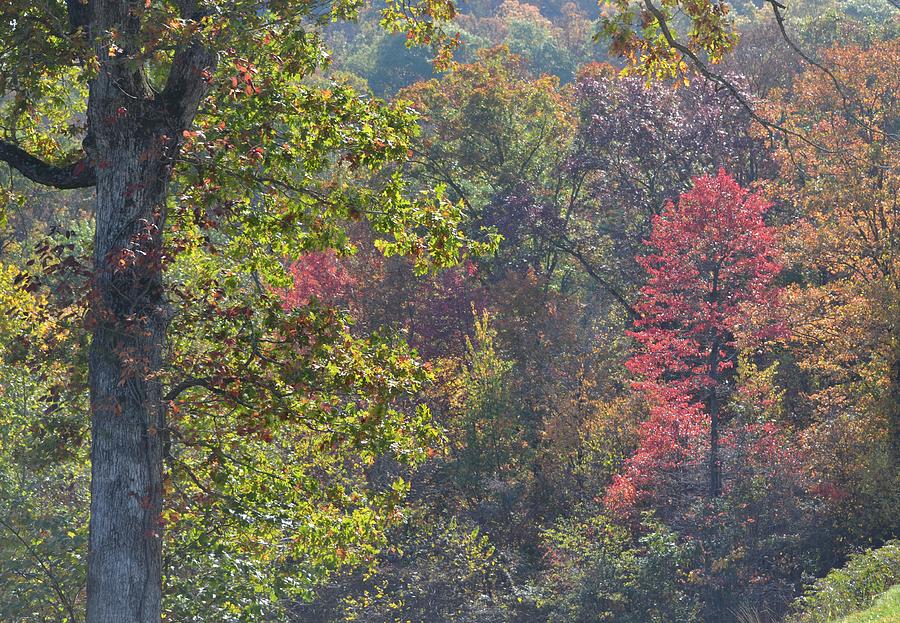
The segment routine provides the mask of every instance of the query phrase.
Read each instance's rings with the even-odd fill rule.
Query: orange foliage
[[[816,68],[799,76],[789,93],[776,92],[775,109],[786,112],[785,125],[809,139],[807,143],[793,136],[779,152],[783,180],[774,192],[783,201],[794,204],[804,216],[787,228],[785,244],[800,279],[785,292],[799,367],[817,381],[805,391],[814,425],[804,435],[811,449],[819,448],[820,470],[844,482],[854,470],[846,462],[871,454],[872,443],[886,443],[890,434],[896,449],[900,426],[897,397],[900,380],[900,208],[898,204],[900,151],[897,144],[900,80],[900,40],[878,42],[868,49],[851,46],[833,48],[824,53],[824,60],[838,84]]]

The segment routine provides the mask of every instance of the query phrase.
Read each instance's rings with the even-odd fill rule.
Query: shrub
[[[852,612],[868,607],[876,597],[894,585],[900,583],[900,540],[891,540],[882,547],[854,555],[844,567],[833,570],[824,577],[811,584],[802,596],[795,601],[792,615],[788,617],[788,623],[829,623]]]
[[[549,623],[696,623],[699,619],[700,603],[684,588],[688,579],[684,570],[691,568],[691,561],[696,553],[691,546],[680,542],[677,534],[646,512],[640,527],[641,535],[635,543],[628,529],[601,515],[582,520],[562,520],[555,528],[544,532],[548,569],[543,582],[546,593],[540,604],[546,609]]]

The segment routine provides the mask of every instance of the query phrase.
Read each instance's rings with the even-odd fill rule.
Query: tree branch
[[[13,144],[0,139],[0,162],[5,162],[25,177],[36,183],[61,189],[89,188],[96,184],[96,178],[94,169],[87,159],[83,158],[73,164],[61,167],[49,164],[33,156],[24,150]]]
[[[192,41],[181,46],[176,50],[166,84],[160,96],[167,107],[171,120],[176,127],[183,129],[189,128],[199,106],[208,91],[215,63],[215,56],[201,41]]]
[[[675,50],[688,59],[702,76],[725,89],[731,94],[748,113],[752,119],[762,126],[772,138],[775,131],[781,132],[784,137],[792,136],[821,152],[834,153],[833,151],[808,139],[802,134],[771,121],[759,115],[749,101],[731,81],[712,71],[694,51],[676,39],[668,25],[666,15],[649,0],[643,0],[645,6],[655,19],[666,42]]]
[[[184,20],[193,20],[199,29],[190,38],[176,49],[170,70],[161,96],[176,127],[184,130],[190,126],[198,108],[209,89],[217,59],[215,54],[203,38],[201,21],[205,14],[195,0],[179,0],[177,4]]]
[[[35,549],[29,540],[25,539],[12,525],[0,517],[0,526],[5,527],[23,546],[47,578],[53,590],[57,595],[65,608],[72,621],[76,620],[75,610],[72,602],[66,595],[59,581],[49,566],[49,561],[46,562]]]
[[[555,237],[549,234],[546,238],[548,243],[560,251],[567,254],[579,262],[587,274],[592,278],[609,294],[619,303],[631,319],[634,320],[641,318],[641,314],[636,310],[632,304],[624,294],[599,272],[586,256],[572,243],[566,244],[561,237]]]
[[[170,402],[175,400],[180,394],[189,389],[196,387],[202,387],[210,390],[212,387],[210,379],[206,378],[197,378],[193,377],[182,381],[170,389],[170,390],[164,397],[164,402]]]
[[[896,140],[896,135],[891,135],[859,119],[852,109],[850,99],[845,90],[843,84],[831,70],[804,52],[800,47],[788,34],[782,12],[787,7],[775,0],[765,0],[771,5],[776,22],[783,39],[794,52],[804,61],[825,74],[833,84],[836,91],[842,99],[844,112],[849,116],[854,123],[866,129]]]

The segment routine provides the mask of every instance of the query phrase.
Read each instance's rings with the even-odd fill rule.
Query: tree
[[[308,305],[313,298],[329,304],[336,301],[347,299],[356,281],[354,277],[332,252],[318,251],[305,254],[291,264],[289,268],[292,279],[292,287],[281,292],[284,304],[289,309]]]
[[[603,516],[589,516],[581,520],[563,519],[544,533],[547,569],[542,579],[542,605],[549,611],[547,621],[551,623],[588,623],[612,621],[626,623],[693,623],[699,620],[700,602],[686,590],[686,569],[695,553],[691,545],[679,542],[679,535],[648,513],[641,520],[642,536],[634,543],[628,530]]]
[[[811,70],[797,77],[794,96],[782,91],[774,94],[785,111],[789,128],[808,128],[809,144],[791,139],[778,154],[782,173],[776,196],[795,205],[799,217],[791,224],[790,257],[799,268],[799,283],[790,290],[791,311],[798,328],[794,341],[802,366],[821,379],[820,390],[810,397],[823,419],[830,419],[842,404],[853,404],[865,412],[882,414],[895,461],[900,457],[900,313],[900,214],[896,200],[900,185],[897,125],[900,114],[895,94],[900,86],[897,77],[899,46],[897,40],[874,42],[868,50],[855,45],[830,48],[823,55],[836,81],[823,80],[820,71]]]
[[[185,321],[199,316],[178,311],[202,308],[226,325],[246,324],[267,330],[267,344],[285,344],[266,353],[255,347],[243,362],[256,396],[282,397],[292,386],[290,377],[273,378],[272,357],[294,357],[305,352],[296,341],[300,313],[279,318],[260,284],[286,285],[280,259],[318,248],[349,248],[341,221],[365,214],[384,239],[378,243],[386,253],[415,253],[420,268],[450,263],[467,243],[456,230],[460,212],[442,201],[406,199],[398,176],[388,173],[378,182],[366,174],[406,155],[414,125],[406,109],[356,97],[347,87],[313,89],[300,82],[327,59],[314,25],[353,16],[357,3],[228,2],[105,0],[50,2],[39,6],[16,0],[0,8],[0,98],[7,136],[0,143],[0,159],[33,182],[59,189],[93,188],[94,239],[86,328],[91,334],[89,362],[92,459],[90,533],[87,572],[87,622],[158,622],[161,618],[164,462],[177,440],[165,412],[181,396],[228,396],[232,406],[244,404],[237,363],[222,355],[220,372],[201,366],[175,380],[165,348],[171,321],[183,336]],[[453,14],[449,4],[428,2],[415,10],[418,19],[407,19],[400,6],[388,3],[384,21],[395,29],[409,28],[411,39],[441,39],[433,22]],[[347,377],[332,372],[333,392],[396,424],[385,405],[397,397],[395,390],[376,389],[366,404],[352,390],[365,375],[345,358]],[[193,281],[200,288],[180,297],[166,275],[187,260],[216,255],[223,258],[213,278]],[[386,353],[380,346],[354,360],[375,365],[383,374],[365,387],[403,387],[410,359],[394,360],[384,369],[374,362]],[[238,303],[223,308],[215,301],[256,289],[261,311]],[[328,333],[328,326],[313,322],[308,328]],[[370,183],[364,188],[354,184],[364,173]],[[281,410],[300,418],[296,404]],[[336,174],[329,179],[329,166],[337,161]],[[310,337],[321,349],[329,342]]]
[[[561,170],[573,191],[549,209],[535,211],[544,218],[540,230],[560,257],[568,257],[629,311],[642,270],[634,261],[650,231],[651,221],[669,199],[688,189],[694,176],[713,173],[723,166],[744,185],[768,174],[768,155],[764,143],[750,135],[750,117],[728,94],[717,90],[712,83],[696,75],[686,87],[664,82],[647,83],[639,78],[619,75],[610,65],[593,64],[583,67],[573,88],[577,123],[572,145]]]
[[[747,320],[749,306],[771,306],[779,294],[772,282],[780,270],[773,230],[762,221],[769,205],[763,198],[740,187],[723,169],[717,175],[695,178],[695,188],[681,195],[677,204],[669,202],[661,214],[654,218],[649,244],[654,251],[638,259],[648,276],[635,309],[640,315],[631,334],[638,344],[637,352],[626,365],[641,379],[635,384],[650,404],[651,414],[642,428],[640,448],[629,461],[625,474],[612,486],[611,497],[645,489],[654,476],[653,469],[665,470],[697,459],[697,452],[705,447],[707,491],[711,499],[722,493],[719,449],[721,408],[739,352],[738,337]],[[781,329],[776,323],[758,323],[751,338],[771,337]]]
[[[0,261],[0,306],[4,311],[0,329],[0,500],[0,619],[13,621],[26,619],[34,610],[26,611],[22,604],[38,604],[47,620],[76,620],[83,589],[84,573],[80,552],[86,541],[87,479],[90,471],[84,467],[87,450],[81,417],[87,402],[80,383],[73,381],[66,368],[80,364],[81,338],[66,331],[66,324],[42,293],[33,291],[15,264]],[[29,342],[37,344],[49,355],[33,366],[26,363]],[[3,255],[16,256],[12,244]]]
[[[477,52],[476,62],[457,66],[454,72],[441,79],[418,83],[401,92],[423,116],[423,134],[416,143],[413,174],[427,184],[436,182],[446,185],[449,193],[463,201],[471,217],[496,223],[507,240],[511,237],[518,244],[520,214],[513,213],[489,214],[491,207],[497,212],[520,187],[551,187],[549,178],[555,174],[565,153],[572,122],[566,102],[560,91],[558,79],[550,76],[534,77],[523,58],[501,46]]]
[[[797,76],[792,89],[773,92],[770,106],[783,110],[786,127],[805,132],[808,143],[792,137],[777,153],[781,173],[772,193],[788,207],[785,243],[793,283],[785,291],[786,312],[792,325],[791,347],[796,366],[794,386],[796,420],[803,424],[810,469],[817,474],[819,491],[830,501],[837,533],[853,532],[852,539],[896,532],[898,460],[900,452],[900,239],[898,120],[900,116],[897,99],[900,45],[894,40],[872,42],[868,47],[846,43],[820,52],[833,80],[815,67]],[[841,551],[845,546],[834,538],[834,546]]]

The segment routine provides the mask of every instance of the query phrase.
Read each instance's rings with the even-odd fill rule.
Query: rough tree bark
[[[161,556],[162,456],[161,431],[165,427],[160,382],[153,374],[159,370],[167,318],[160,267],[161,235],[165,219],[166,189],[174,138],[164,136],[164,124],[142,75],[113,60],[104,62],[90,89],[88,114],[91,131],[86,147],[96,170],[96,196],[93,287],[90,322],[93,333],[89,360],[91,401],[92,463],[90,530],[87,588],[87,622],[92,623],[159,623],[161,614]],[[92,21],[99,47],[105,46],[103,32],[130,19],[120,14],[124,3],[95,1]]]
[[[103,64],[91,86],[88,110],[90,134],[86,148],[96,170],[96,218],[92,312],[93,336],[89,361],[92,417],[92,484],[87,596],[87,623],[159,623],[161,615],[161,574],[163,436],[165,429],[165,410],[159,373],[169,316],[162,277],[163,243],[168,185],[182,132],[189,126],[207,86],[203,74],[212,60],[197,42],[177,52],[165,90],[158,97],[149,86],[142,71],[103,52],[108,49],[106,32],[117,29],[116,46],[128,45],[128,35],[135,36],[133,51],[139,49],[140,27],[130,2],[118,0],[94,0],[91,26]]]
[[[142,49],[140,15],[144,0],[68,0],[71,28],[83,28],[93,40],[100,68],[90,84],[84,159],[67,167],[50,166],[8,142],[0,141],[0,158],[32,181],[58,188],[96,187],[93,281],[88,322],[92,337],[89,359],[92,443],[91,513],[87,581],[87,623],[159,623],[161,619],[162,531],[161,523],[165,407],[159,373],[169,317],[162,274],[167,191],[183,130],[188,129],[207,89],[214,56],[197,41],[186,42],[176,50],[164,90],[158,93],[149,86],[142,63],[133,56]],[[196,18],[196,1],[182,0],[178,4],[185,18]]]

